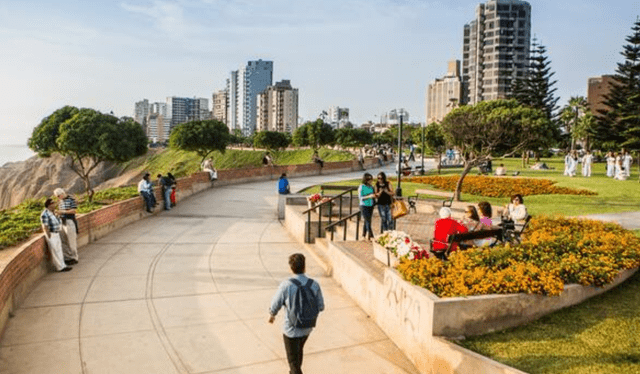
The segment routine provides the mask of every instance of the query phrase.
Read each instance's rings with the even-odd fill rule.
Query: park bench
[[[442,201],[442,207],[451,207],[454,199],[454,193],[450,192],[437,191],[424,189],[415,189],[415,195],[408,197],[409,211],[412,209],[417,213],[416,203],[420,195],[438,196],[448,198]]]
[[[532,217],[531,215],[527,215],[525,219],[523,224],[514,224],[513,226],[509,227],[503,224],[503,235],[504,241],[510,242],[518,245],[521,241],[521,237],[527,228]]]
[[[502,242],[504,238],[503,235],[504,231],[501,227],[496,229],[481,230],[464,233],[460,233],[449,235],[447,242],[437,241],[431,238],[430,243],[431,251],[438,257],[445,260],[450,254],[454,243],[458,243],[460,251],[461,250],[467,249],[460,246],[460,243],[465,241],[492,238],[496,238],[496,240]],[[441,251],[435,251],[432,244],[437,243],[445,244],[447,248]]]

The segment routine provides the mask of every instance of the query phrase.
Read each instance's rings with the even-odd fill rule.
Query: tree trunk
[[[535,152],[535,157],[536,163],[539,163],[540,161],[540,152],[538,151]]]
[[[527,167],[525,166],[526,152],[523,152],[522,155],[522,168],[523,168]]]
[[[90,179],[88,175],[83,175],[82,178],[85,185],[85,190],[87,194],[88,201],[91,202],[93,198],[94,192],[91,188],[91,183]]]
[[[454,193],[455,199],[455,201],[461,201],[461,189],[463,182],[463,181],[467,174],[471,171],[472,167],[472,163],[468,162],[465,162],[465,165],[458,181],[457,180],[456,188]]]
[[[441,154],[439,153],[436,154],[437,159],[436,160],[437,166],[437,170],[438,174],[441,174]]]

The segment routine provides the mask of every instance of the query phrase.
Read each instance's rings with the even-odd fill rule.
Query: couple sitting
[[[442,259],[446,256],[446,251],[449,246],[448,241],[450,235],[492,229],[492,223],[491,217],[492,213],[491,205],[487,202],[482,202],[478,204],[483,217],[480,217],[477,210],[473,205],[467,205],[463,219],[459,221],[451,218],[451,209],[446,207],[441,208],[439,213],[440,219],[435,222],[434,231],[434,238],[432,242],[432,249],[436,256]],[[457,250],[459,245],[461,248],[493,246],[497,241],[495,237],[484,238],[471,240],[458,243],[452,243],[451,247],[451,251]]]

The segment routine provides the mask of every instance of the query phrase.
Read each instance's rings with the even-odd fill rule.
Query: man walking
[[[41,213],[40,218],[46,241],[51,254],[53,264],[58,272],[63,272],[68,271],[73,268],[66,266],[62,249],[62,245],[60,237],[60,232],[61,226],[60,222],[54,213],[55,203],[50,197],[44,203],[45,208],[43,212]]]
[[[66,193],[64,189],[58,188],[53,191],[58,200],[58,210],[62,223],[62,230],[65,234],[68,240],[69,248],[63,247],[65,262],[68,264],[73,265],[78,263],[77,239],[78,227],[76,218],[77,204],[76,200],[70,195]]]
[[[150,180],[150,173],[145,173],[142,180],[138,183],[138,191],[141,195],[145,201],[146,207],[147,212],[152,213],[154,208],[156,204],[155,196],[153,192],[153,186]]]
[[[273,323],[276,315],[284,305],[287,313],[284,318],[283,331],[284,343],[290,370],[289,374],[302,374],[301,366],[303,361],[303,349],[307,339],[315,324],[315,317],[311,323],[308,318],[310,313],[317,317],[317,313],[324,310],[324,301],[319,284],[305,275],[305,256],[299,253],[289,256],[289,264],[294,276],[282,282],[271,303],[269,323]],[[300,296],[309,294],[309,298]]]

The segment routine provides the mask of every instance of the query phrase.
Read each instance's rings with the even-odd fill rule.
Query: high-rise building
[[[208,104],[208,99],[204,98],[183,98],[182,97],[167,97],[167,113],[171,120],[171,128],[172,128],[179,124],[195,120],[204,120],[210,118]]]
[[[246,66],[241,67],[239,70],[231,72],[230,77],[227,81],[227,88],[229,96],[229,107],[227,117],[230,130],[239,129],[244,135],[249,136],[256,130],[257,104],[257,98],[259,93],[263,91],[273,83],[273,61],[267,61],[259,60],[257,61],[249,61]]]
[[[611,84],[615,81],[612,75],[604,75],[599,77],[593,77],[588,79],[588,87],[587,100],[588,106],[592,113],[597,116],[601,116],[600,112],[611,108],[604,104],[605,96],[608,95],[611,89]]]
[[[270,131],[287,132],[291,133],[297,128],[298,122],[298,89],[292,87],[289,80],[283,80],[274,85],[270,86],[258,95],[257,102],[257,112],[256,127],[257,131]]]
[[[227,112],[229,104],[229,98],[228,91],[225,89],[213,93],[212,99],[213,105],[212,114],[212,118],[222,122],[228,126]]]
[[[149,112],[149,106],[150,108],[149,102],[147,99],[143,99],[143,100],[135,103],[134,114],[134,119],[135,121],[143,126],[143,129],[146,125],[146,122],[145,122],[148,116]]]
[[[409,113],[405,109],[401,108],[402,109],[391,109],[388,113],[384,113],[381,117],[381,123],[388,125],[399,125],[401,116],[403,123],[409,123]]]
[[[345,124],[349,122],[349,108],[333,106],[329,108],[328,116],[328,120],[331,125],[335,128],[339,128],[344,127]]]
[[[473,105],[481,101],[508,97],[510,93],[512,80],[524,76],[529,55],[531,34],[531,7],[528,2],[519,0],[490,0],[477,6],[475,19],[464,26],[463,57],[462,69],[463,91],[463,102]]]
[[[436,79],[429,84],[427,89],[426,110],[426,123],[439,122],[455,107],[461,102],[462,87],[460,73],[460,60],[452,60],[448,62],[448,70],[446,75],[442,78]]]

